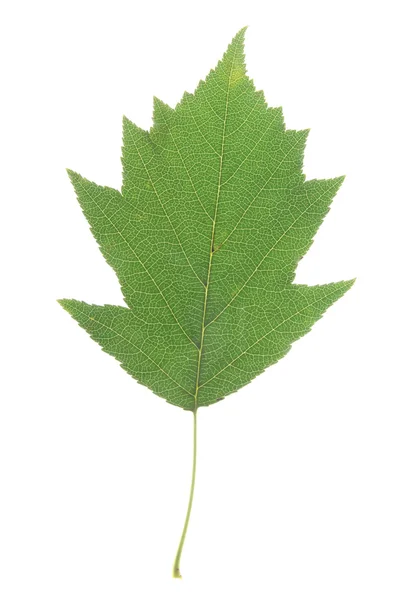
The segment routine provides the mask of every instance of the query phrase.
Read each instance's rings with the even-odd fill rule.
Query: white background
[[[1,600],[254,599],[287,600],[398,600],[400,596],[400,418],[398,373],[399,165],[398,21],[394,2],[342,1],[140,2],[42,2],[3,2],[1,19],[1,253],[0,588]],[[133,381],[112,358],[102,352],[55,301],[65,296],[99,304],[123,302],[115,275],[105,263],[90,233],[64,169],[68,166],[100,184],[120,187],[121,116],[125,114],[144,129],[150,127],[153,94],[173,105],[214,66],[234,34],[248,24],[246,43],[248,72],[272,106],[283,106],[288,128],[311,128],[304,168],[307,178],[348,175],[307,257],[301,261],[295,281],[312,284],[357,277],[357,283],[292,350],[287,357],[248,386],[217,405],[199,411],[199,449],[198,478],[192,518],[182,561],[183,581],[173,580],[170,572],[186,509],[191,463],[191,414],[170,405]]]

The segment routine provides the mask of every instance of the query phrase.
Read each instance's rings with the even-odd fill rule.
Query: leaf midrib
[[[207,278],[204,294],[203,314],[202,318],[200,347],[198,353],[198,360],[194,401],[194,407],[193,412],[196,413],[198,406],[198,396],[200,385],[199,385],[205,333],[205,324],[207,309],[208,295],[211,277],[212,265],[214,250],[215,231],[218,207],[221,190],[223,162],[226,134],[226,130],[231,82],[233,67],[235,63],[237,48],[235,48],[231,62],[228,80],[225,107],[225,112],[223,120],[223,124],[221,144],[220,161],[214,216],[212,226],[209,256],[209,260]]]

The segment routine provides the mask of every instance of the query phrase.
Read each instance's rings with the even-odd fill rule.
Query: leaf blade
[[[148,133],[123,117],[122,192],[97,185],[69,170],[70,177],[87,220],[105,258],[117,274],[127,307],[91,306],[78,301],[61,301],[63,306],[107,353],[113,355],[132,376],[172,403],[190,410],[213,403],[238,389],[286,354],[294,341],[306,333],[330,305],[351,287],[353,281],[309,287],[292,284],[297,263],[309,248],[344,178],[306,181],[301,169],[308,131],[286,131],[281,109],[270,108],[247,75],[244,60],[244,28],[235,36],[221,60],[191,95],[186,93],[175,109],[154,98],[154,124]],[[123,353],[120,343],[125,343],[131,351]]]

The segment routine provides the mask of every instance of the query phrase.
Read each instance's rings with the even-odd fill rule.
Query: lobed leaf
[[[307,250],[344,178],[306,181],[301,169],[308,131],[286,131],[281,109],[268,107],[261,92],[257,91],[246,73],[243,50],[244,28],[235,37],[217,66],[191,95],[186,93],[174,110],[159,100],[154,99],[154,123],[150,131],[144,131],[125,118],[123,122],[123,183],[121,192],[97,185],[69,170],[69,175],[86,218],[105,258],[117,274],[127,307],[90,305],[74,300],[61,300],[61,304],[106,352],[114,356],[131,376],[171,403],[190,411],[211,404],[242,387],[288,352],[292,343],[306,333],[328,308],[350,288],[353,280],[311,287],[293,284],[297,263]]]

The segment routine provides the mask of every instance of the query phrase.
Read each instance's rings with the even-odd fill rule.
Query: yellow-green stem
[[[195,483],[196,471],[197,443],[197,411],[196,408],[193,412],[194,417],[193,426],[193,452],[192,475],[190,493],[187,511],[184,525],[174,563],[173,568],[173,578],[181,578],[180,565],[180,561],[185,539],[189,523],[193,499]]]

